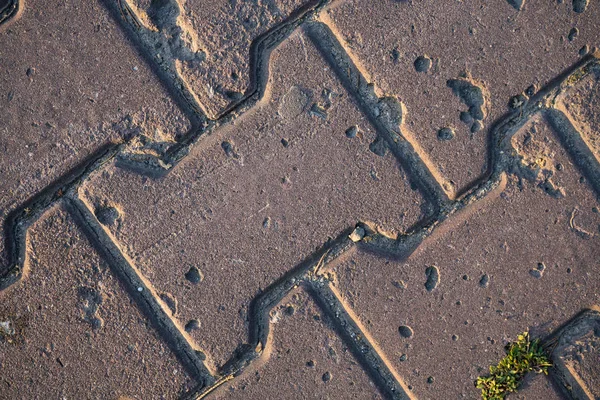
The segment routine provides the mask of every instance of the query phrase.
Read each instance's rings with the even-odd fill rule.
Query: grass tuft
[[[488,376],[479,376],[476,382],[476,387],[481,390],[482,400],[503,400],[508,393],[516,392],[519,385],[526,374],[531,372],[548,374],[548,369],[552,365],[545,352],[539,339],[530,340],[529,333],[525,332],[518,336],[516,341],[508,344],[506,348],[507,355],[495,366],[490,366]]]

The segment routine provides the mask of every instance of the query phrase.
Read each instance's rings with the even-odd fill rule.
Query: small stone
[[[419,72],[426,72],[431,68],[432,62],[431,58],[426,55],[424,55],[416,58],[414,62],[414,66],[416,71]]]
[[[194,284],[197,284],[204,280],[204,276],[202,273],[197,267],[194,266],[193,265],[185,275],[185,278],[190,282]]]
[[[459,337],[458,335],[452,335],[452,339],[453,341],[457,341]]]
[[[290,305],[286,307],[285,312],[288,316],[292,316],[295,312],[295,308],[291,305]]]
[[[587,44],[582,47],[581,47],[579,51],[579,55],[582,57],[588,54],[589,52],[589,47]]]
[[[431,376],[427,378],[427,382],[428,384],[432,384],[434,382],[434,378]]]
[[[414,333],[411,327],[410,327],[406,325],[401,325],[398,330],[401,337],[406,338],[410,338],[412,337]]]
[[[320,118],[323,120],[327,120],[327,110],[322,106],[314,102],[309,111],[310,115],[313,116]]]
[[[440,141],[447,141],[451,140],[455,137],[455,133],[453,129],[449,127],[445,127],[438,130],[437,137]]]
[[[4,335],[14,335],[15,332],[10,321],[0,321],[0,337],[2,337]]]
[[[352,126],[345,131],[345,135],[349,138],[353,138],[357,136],[358,132],[359,131],[358,126],[354,125],[355,126]]]
[[[369,146],[369,150],[375,154],[381,157],[383,157],[387,154],[388,148],[387,144],[386,144],[385,140],[378,136]]]
[[[172,294],[168,293],[160,293],[159,296],[161,300],[165,303],[170,310],[172,315],[176,315],[178,310],[178,308],[177,310],[178,304],[177,300]]]
[[[332,377],[332,374],[328,371],[322,375],[322,378],[323,382],[327,383],[327,382],[331,381]]]
[[[361,241],[364,237],[366,233],[363,227],[359,226],[355,228],[355,229],[349,236],[350,240],[351,240],[356,243],[357,242]]]
[[[313,360],[309,360],[306,364],[306,366],[310,368],[314,368],[316,364],[317,363]]]
[[[190,332],[194,330],[196,330],[200,328],[200,323],[197,319],[193,319],[189,321],[188,322],[184,328],[186,332]]]
[[[287,148],[289,146],[289,142],[286,138],[282,138],[281,141],[281,145],[282,143],[283,147]]]
[[[399,359],[402,362],[406,361],[408,357],[407,356],[406,354],[402,354]]]
[[[143,287],[138,287],[137,290],[139,292],[143,292]]]

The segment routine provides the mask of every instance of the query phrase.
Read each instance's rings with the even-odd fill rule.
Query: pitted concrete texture
[[[304,291],[294,294],[270,314],[275,337],[269,363],[263,368],[249,374],[231,387],[227,396],[233,399],[257,398],[262,397],[284,399],[313,398],[367,399],[376,400],[383,398],[348,348],[336,333],[327,317]]]
[[[440,399],[481,397],[473,382],[505,355],[505,345],[526,330],[541,340],[553,364],[548,376],[530,374],[511,399],[592,399],[598,396],[598,307],[600,303],[600,139],[598,90],[600,78],[600,4],[586,1],[500,0],[492,3],[376,0],[371,2],[322,0],[207,1],[203,0],[104,0],[81,3],[0,0],[0,213],[3,223],[0,257],[0,399],[67,398],[136,399]]]
[[[128,248],[133,259],[158,290],[172,294],[178,301],[177,317],[184,325],[193,318],[202,321],[201,326],[190,333],[210,355],[216,367],[223,365],[237,347],[245,342],[248,305],[257,292],[299,263],[330,237],[334,237],[361,219],[375,221],[392,229],[404,230],[421,218],[422,197],[411,188],[404,174],[391,154],[381,157],[369,150],[369,144],[376,140],[373,130],[310,43],[299,33],[282,43],[272,55],[272,75],[268,97],[254,110],[236,120],[235,124],[206,139],[171,175],[159,180],[151,180],[121,169],[108,169],[89,182],[85,189],[92,204],[113,203],[122,208],[124,216],[119,224],[115,224],[115,237]],[[191,268],[198,268],[204,279],[196,284],[185,277]],[[361,134],[349,139],[344,132],[356,124]],[[323,103],[323,116],[312,114],[311,109]],[[317,86],[311,79],[317,74],[322,74]]]
[[[5,334],[0,348],[1,370],[0,386],[3,399],[63,398],[118,398],[125,395],[134,398],[174,398],[192,387],[194,383],[164,342],[149,326],[149,322],[131,302],[122,286],[65,210],[59,208],[50,212],[31,228],[32,244],[31,269],[26,282],[0,294],[0,321],[5,322],[15,334]]]
[[[185,134],[189,128],[189,122],[147,64],[128,43],[126,36],[104,6],[98,3],[62,2],[50,8],[47,3],[32,0],[21,6],[27,10],[21,17],[6,27],[0,35],[0,59],[2,65],[0,107],[1,152],[0,177],[1,186],[0,213],[3,218],[33,195],[74,168],[100,147],[113,141],[143,133],[152,137],[172,137]],[[4,249],[5,240],[1,240],[0,248]],[[2,251],[2,259],[6,261],[6,252]]]
[[[483,175],[487,166],[487,136],[485,132],[507,109],[511,97],[524,92],[532,85],[539,87],[556,77],[563,69],[580,58],[579,51],[585,46],[597,46],[599,5],[592,3],[584,13],[573,12],[571,1],[527,1],[519,12],[505,0],[486,3],[471,1],[452,2],[424,1],[398,1],[380,0],[365,2],[355,0],[333,4],[325,14],[328,21],[346,42],[348,47],[369,74],[373,82],[385,92],[399,96],[408,109],[408,127],[427,152],[448,183],[451,190],[460,192]],[[483,120],[484,130],[471,132],[473,116],[463,123],[460,112],[470,110],[448,87],[448,81],[459,77],[465,73],[471,75],[476,85],[486,88],[489,93],[487,114]],[[444,127],[453,127],[456,131],[455,140],[443,141],[438,140],[438,130]],[[414,65],[418,57],[425,55],[431,58],[431,68],[424,72],[418,72]],[[567,39],[572,28],[576,28],[578,33],[572,40]]]

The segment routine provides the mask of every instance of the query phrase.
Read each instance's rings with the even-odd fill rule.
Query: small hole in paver
[[[489,275],[485,274],[480,278],[479,284],[481,287],[486,288],[490,285],[489,284],[490,279]]]
[[[452,140],[455,136],[455,132],[453,128],[449,127],[445,127],[440,129],[439,128],[437,135],[438,140],[443,141],[447,141]]]
[[[204,277],[203,273],[196,267],[194,266],[193,265],[185,275],[185,277],[188,281],[192,283],[197,284],[203,281]]]
[[[358,132],[359,131],[358,126],[354,125],[355,126],[352,126],[345,131],[345,135],[349,138],[353,138],[357,136]]]
[[[414,63],[415,70],[418,72],[426,72],[431,68],[432,62],[431,58],[426,55],[422,55],[422,56],[417,57]]]
[[[428,292],[430,292],[435,289],[438,285],[440,277],[439,270],[436,266],[431,266],[426,268],[425,272],[426,278],[425,287]]]
[[[196,330],[200,328],[200,323],[197,319],[193,319],[193,320],[188,321],[184,328],[186,332],[190,332],[194,330]]]
[[[112,206],[102,207],[96,209],[95,214],[98,221],[104,225],[113,225],[120,216],[120,212],[117,208]]]
[[[413,332],[412,328],[406,325],[403,325],[398,328],[398,329],[400,336],[404,338],[410,338],[412,337],[414,332]]]

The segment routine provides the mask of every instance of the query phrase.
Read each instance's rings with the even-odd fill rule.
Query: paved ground
[[[600,4],[593,1],[499,0],[494,2],[386,0],[360,1],[275,0],[250,1],[160,0],[41,1],[0,0],[0,213],[4,226],[0,248],[0,399],[74,398],[405,399],[479,398],[473,381],[504,356],[504,346],[524,330],[545,341],[555,366],[549,376],[530,376],[514,399],[597,399],[600,395],[600,137]]]

